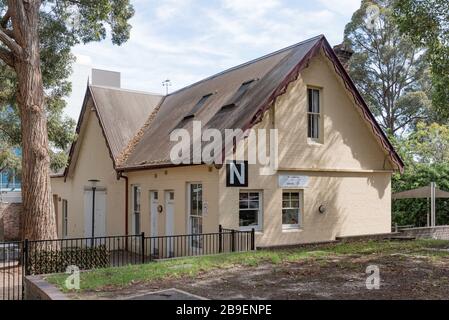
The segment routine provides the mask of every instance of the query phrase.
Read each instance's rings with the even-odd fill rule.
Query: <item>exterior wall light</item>
[[[327,207],[326,209],[326,205],[322,204],[323,205],[320,205],[318,209],[321,214],[322,214],[326,213]]]

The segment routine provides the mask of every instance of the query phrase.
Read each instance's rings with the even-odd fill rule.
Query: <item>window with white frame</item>
[[[201,183],[191,183],[189,186],[189,201],[190,209],[189,207],[190,221],[190,233],[195,235],[202,234],[203,232],[203,187]],[[203,236],[195,236],[191,238],[191,247],[201,249],[203,245]]]
[[[133,186],[133,228],[134,234],[138,234],[141,232],[140,223],[141,202],[141,190],[140,186]]]
[[[65,239],[68,235],[68,201],[65,199],[63,199],[62,202],[62,235]]]
[[[320,123],[321,119],[320,108],[320,89],[308,88],[308,138],[314,140],[320,140]]]
[[[262,204],[262,196],[261,192],[257,191],[240,191],[239,198],[239,225],[241,229],[249,229],[253,228],[261,230]]]
[[[283,228],[297,228],[300,226],[301,216],[300,196],[300,192],[296,191],[284,191],[282,195],[282,224]]]

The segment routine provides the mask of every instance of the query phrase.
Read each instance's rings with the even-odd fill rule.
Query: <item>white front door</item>
[[[106,236],[106,190],[96,190],[95,195],[95,210],[94,221],[92,221],[92,207],[93,201],[92,194],[93,194],[92,190],[84,190],[84,213],[85,217],[84,230],[85,237],[92,237],[92,222],[94,222],[94,237],[102,237]]]
[[[165,191],[165,201],[166,223],[166,227],[165,234],[166,236],[170,236],[174,235],[174,202],[175,200],[174,195],[174,191]],[[166,238],[167,244],[166,243],[167,251],[167,255],[170,257],[174,256],[174,238]]]

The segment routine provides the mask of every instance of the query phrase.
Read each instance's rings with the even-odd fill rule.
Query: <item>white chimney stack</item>
[[[121,86],[121,76],[120,72],[96,69],[92,69],[92,77],[91,84],[94,85],[112,87],[120,88]]]

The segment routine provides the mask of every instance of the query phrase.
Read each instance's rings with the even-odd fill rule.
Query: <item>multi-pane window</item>
[[[261,197],[261,193],[256,191],[240,191],[239,198],[239,226],[242,228],[254,228],[259,229],[261,224],[262,201]]]
[[[68,236],[68,201],[65,199],[63,199],[62,202],[62,235],[64,238]]]
[[[141,232],[140,223],[141,202],[141,191],[140,186],[133,186],[133,222],[134,234],[138,234]]]
[[[190,196],[190,232],[193,234],[202,234],[202,223],[203,215],[202,208],[203,210],[202,195],[203,191],[202,184],[196,183],[192,183],[189,190]],[[192,237],[192,247],[197,248],[202,248],[202,237]]]
[[[315,140],[320,140],[320,89],[315,89],[309,88],[308,91],[308,138]]]
[[[299,227],[300,223],[300,192],[283,192],[282,197],[282,223],[284,228],[295,228]]]

